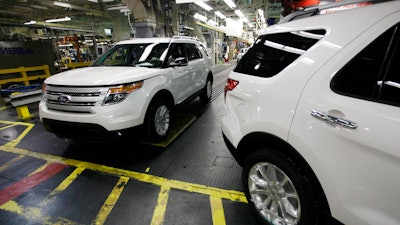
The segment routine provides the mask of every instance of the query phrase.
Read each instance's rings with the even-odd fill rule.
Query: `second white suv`
[[[155,141],[159,141],[167,135],[171,122],[171,111],[173,107],[183,103],[197,96],[205,103],[209,102],[211,97],[213,79],[211,58],[203,44],[196,39],[185,37],[176,37],[172,38],[154,38],[134,39],[120,42],[99,58],[89,67],[68,71],[52,76],[45,80],[43,97],[39,107],[40,119],[47,130],[63,137],[86,141],[92,141],[118,139],[123,136],[131,133],[132,128],[142,125],[149,138]]]
[[[243,166],[243,186],[250,207],[262,224],[271,225],[313,225],[320,224],[373,225],[380,224],[391,225],[400,224],[400,178],[400,1],[391,1],[370,5],[360,8],[300,19],[270,27],[265,34],[259,37],[230,74],[225,87],[225,113],[222,120],[222,129],[227,146],[239,164]]]

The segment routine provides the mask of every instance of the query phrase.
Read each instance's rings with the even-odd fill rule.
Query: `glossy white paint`
[[[119,130],[137,126],[143,124],[147,109],[152,99],[159,91],[164,90],[170,92],[174,99],[174,104],[178,104],[184,101],[205,87],[208,74],[211,72],[212,65],[211,58],[207,56],[201,47],[199,42],[192,39],[184,38],[147,38],[145,39],[136,39],[119,42],[117,45],[123,44],[144,43],[169,43],[170,41],[176,43],[195,43],[202,53],[203,57],[199,59],[190,61],[187,66],[180,66],[160,68],[152,68],[129,66],[96,66],[67,71],[50,77],[45,80],[46,84],[51,85],[62,86],[67,88],[90,89],[102,88],[101,99],[97,99],[96,106],[87,107],[86,113],[79,113],[71,111],[55,110],[49,109],[44,100],[40,101],[39,110],[40,119],[44,118],[62,121],[82,123],[97,124],[109,131]],[[143,86],[129,94],[125,100],[119,103],[108,105],[103,105],[102,103],[109,87],[113,87],[125,84],[133,83],[139,81],[143,81]],[[88,97],[81,97],[71,96],[75,99],[84,98],[88,99]]]
[[[254,132],[260,132],[272,134],[286,141],[298,151],[311,167],[319,180],[325,193],[333,216],[343,223],[348,225],[371,224],[382,224],[389,225],[400,224],[400,196],[398,192],[400,185],[399,173],[400,169],[400,111],[399,107],[343,96],[333,92],[330,88],[330,81],[336,72],[362,49],[387,29],[400,22],[400,0],[322,16],[303,19],[270,27],[266,33],[283,32],[323,28],[327,31],[326,36],[297,60],[274,77],[263,78],[231,72],[229,78],[239,81],[239,85],[234,90],[227,93],[225,103],[225,114],[222,119],[222,131],[236,149],[243,137]],[[358,129],[351,129],[321,121],[310,115],[313,109],[357,123]]]

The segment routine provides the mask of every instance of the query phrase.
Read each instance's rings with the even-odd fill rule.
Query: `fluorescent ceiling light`
[[[127,9],[127,6],[113,6],[115,7],[110,7],[106,9],[108,10],[116,10]]]
[[[219,24],[214,20],[210,19],[207,21],[207,25],[208,24],[215,27],[216,26]]]
[[[68,8],[72,8],[71,4],[67,3],[59,2],[53,2],[54,5],[57,6]]]
[[[98,3],[98,0],[87,0],[90,2]]]
[[[48,23],[57,22],[69,21],[72,19],[69,17],[65,17],[64,18],[52,19],[46,20],[44,21]]]
[[[234,11],[237,16],[241,18],[244,18],[245,17],[243,13],[238,9]]]
[[[220,12],[221,11],[216,11],[215,14],[216,15],[222,19],[225,19],[227,17]]]
[[[36,24],[36,21],[32,20],[28,22],[23,23],[26,25]]]
[[[209,11],[213,9],[213,8],[208,5],[202,1],[201,0],[198,0],[194,1],[194,3],[206,10]]]
[[[231,8],[235,8],[236,6],[236,4],[231,0],[224,0],[225,3]]]
[[[130,9],[126,8],[124,8],[119,10],[121,11],[119,12],[123,13],[130,12]]]
[[[245,17],[243,18],[242,18],[244,23],[249,23],[249,20]]]
[[[258,13],[260,17],[264,18],[264,10],[260,8],[258,9]]]
[[[206,20],[208,19],[204,16],[197,13],[195,13],[194,16],[194,18],[204,22],[208,21]]]
[[[252,23],[247,23],[247,24],[250,28],[254,27]]]

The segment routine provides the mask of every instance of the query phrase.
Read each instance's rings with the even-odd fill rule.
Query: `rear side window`
[[[187,52],[188,58],[189,61],[197,59],[202,57],[202,56],[198,48],[197,48],[195,44],[186,44],[185,47]]]
[[[293,62],[302,54],[322,38],[325,33],[325,30],[313,30],[311,31],[304,31],[272,34],[264,35],[257,39],[253,45],[239,62],[234,71],[237,72],[260,77],[271,77],[277,74]]]
[[[332,90],[340,94],[367,100],[375,101],[393,105],[400,105],[400,75],[399,34],[399,30],[398,24],[385,32],[372,42],[358,54],[336,74],[331,83]]]

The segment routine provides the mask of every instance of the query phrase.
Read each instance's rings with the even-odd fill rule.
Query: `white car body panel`
[[[161,69],[154,68],[136,67],[132,67],[100,66],[102,67],[96,66],[98,67],[92,67],[80,68],[73,70],[63,72],[52,76],[47,79],[45,82],[54,85],[82,86],[92,86],[117,85],[124,84],[143,80],[148,79],[154,76],[161,74]]]
[[[234,90],[227,92],[225,102],[225,114],[222,119],[222,131],[234,148],[238,148],[241,141],[246,135],[257,132],[275,135],[293,146],[311,167],[319,180],[325,193],[333,217],[345,224],[351,225],[366,224],[372,225],[379,224],[391,225],[400,224],[400,216],[399,211],[400,195],[397,194],[400,189],[400,181],[398,173],[400,169],[400,107],[339,95],[331,90],[330,81],[337,71],[361,50],[386,30],[400,22],[400,1],[395,1],[380,5],[367,6],[361,10],[355,9],[332,14],[318,16],[318,20],[311,17],[269,27],[266,33],[275,33],[323,28],[327,32],[322,39],[293,63],[278,74],[269,78],[263,78],[232,72],[228,77],[240,82]],[[311,116],[311,110],[316,110],[358,123],[358,128],[353,130],[319,120]],[[355,18],[354,14],[361,15]]]
[[[212,64],[210,56],[205,53],[198,40],[179,37],[177,38],[158,38],[134,39],[120,42],[116,45],[145,44],[162,43],[170,47],[169,42],[195,44],[203,57],[196,60],[189,60],[186,64],[170,66],[162,66],[151,68],[139,65],[135,66],[131,62],[125,66],[99,65],[67,71],[51,76],[45,80],[45,84],[56,91],[43,97],[39,105],[39,115],[41,120],[48,119],[63,123],[99,125],[107,131],[116,131],[143,125],[147,110],[153,97],[162,92],[168,92],[172,97],[171,101],[172,107],[181,103],[200,93],[205,88],[207,78],[211,73]],[[144,85],[131,93],[121,102],[109,104],[103,104],[109,88],[133,83],[142,81]],[[167,47],[160,56],[159,61],[166,60]],[[61,103],[58,96],[64,96],[68,104]],[[149,54],[152,49],[146,47],[145,51]],[[94,93],[85,94],[93,90]],[[144,53],[142,57],[148,57]]]
[[[400,145],[398,137],[400,133],[400,107],[392,106],[340,95],[331,91],[329,86],[331,78],[340,68],[344,64],[354,56],[361,43],[368,43],[376,38],[377,30],[380,30],[379,34],[396,24],[394,18],[400,18],[400,12],[380,21],[372,27],[361,37],[333,58],[310,82],[305,89],[298,106],[289,141],[307,160],[319,177],[331,206],[332,213],[346,224],[399,224],[400,218],[398,211],[400,195],[392,195],[400,189],[400,179],[396,179],[400,170]],[[311,110],[316,110],[357,123],[359,127],[353,130],[314,119],[310,114]]]

